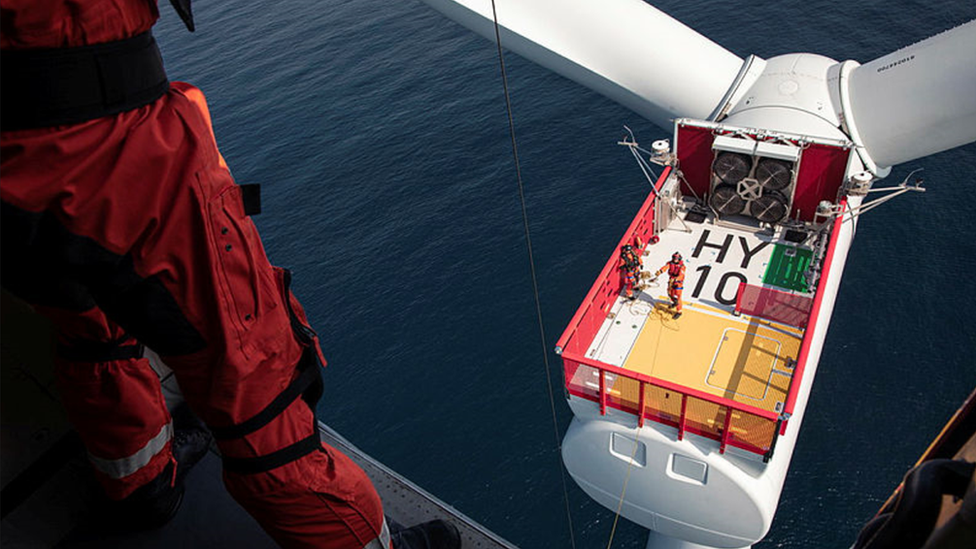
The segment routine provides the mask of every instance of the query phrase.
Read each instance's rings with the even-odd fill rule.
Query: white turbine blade
[[[596,91],[631,109],[662,127],[669,128],[674,117],[708,118],[720,105],[743,65],[742,59],[653,7],[639,0],[495,0],[503,47]],[[491,0],[423,0],[448,17],[495,42]]]
[[[970,22],[860,66],[851,71],[849,87],[852,117],[861,140],[873,161],[879,166],[888,167],[965,144],[976,140],[976,20]]]

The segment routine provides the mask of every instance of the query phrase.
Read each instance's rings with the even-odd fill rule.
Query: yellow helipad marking
[[[623,366],[627,369],[701,391],[772,411],[778,402],[785,402],[791,372],[786,368],[787,359],[796,359],[802,336],[801,330],[771,326],[767,321],[745,317],[739,318],[723,313],[686,308],[681,318],[675,321],[666,302],[658,302],[650,312],[646,322]]]

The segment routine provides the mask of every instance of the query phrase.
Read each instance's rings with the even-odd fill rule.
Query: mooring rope
[[[497,48],[509,126],[511,142],[517,178],[519,196],[530,271],[544,364],[555,439],[564,499],[571,545],[573,549],[576,547],[566,480],[561,460],[561,445],[551,376],[542,311],[530,234],[530,229],[526,205],[523,182],[521,174],[511,101],[508,87],[506,70],[500,36],[500,29],[494,0],[492,0],[492,11]]]

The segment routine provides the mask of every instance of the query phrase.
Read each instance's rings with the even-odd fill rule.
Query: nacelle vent
[[[719,216],[745,215],[769,224],[776,224],[787,218],[790,212],[795,188],[797,168],[801,148],[791,144],[768,142],[727,135],[715,136],[712,148],[714,152],[711,174],[709,205]]]

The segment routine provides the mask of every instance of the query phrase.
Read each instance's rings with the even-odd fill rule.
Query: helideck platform
[[[771,278],[780,289],[804,297],[810,296],[807,292],[789,289],[805,286],[801,277],[793,276],[789,258],[810,256],[810,251],[778,238],[777,234],[757,229],[751,232],[738,227],[724,227],[713,224],[710,218],[702,223],[682,223],[675,218],[657,245],[648,245],[643,256],[645,282],[635,301],[619,296],[586,353],[587,357],[634,372],[773,412],[782,412],[803,334],[802,328],[746,314],[734,315],[740,284],[762,285]],[[656,281],[646,280],[669,261],[673,252],[682,254],[686,268],[683,314],[675,320],[667,292],[667,273],[662,274]]]

